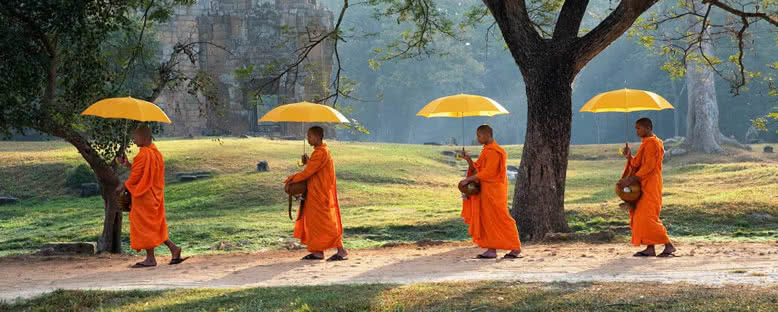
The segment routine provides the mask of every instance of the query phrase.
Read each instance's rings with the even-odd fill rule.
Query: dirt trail
[[[482,260],[470,259],[481,250],[466,244],[450,244],[426,247],[406,246],[379,249],[353,250],[347,262],[301,261],[306,251],[277,251],[261,253],[196,256],[179,265],[170,266],[165,263],[170,258],[159,258],[160,265],[154,268],[136,269],[129,268],[134,262],[142,260],[142,256],[112,255],[89,257],[62,257],[48,258],[33,256],[0,258],[0,300],[33,296],[57,289],[149,289],[215,287],[238,287],[312,285],[339,283],[406,283],[474,280],[567,281],[667,282],[682,282],[710,285],[736,283],[760,285],[767,284],[778,284],[778,243],[713,243],[679,244],[678,258],[637,258],[631,256],[637,249],[625,244],[576,244],[546,244],[526,245],[523,251],[523,258],[515,260]]]

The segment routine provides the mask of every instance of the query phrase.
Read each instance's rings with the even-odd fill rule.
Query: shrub
[[[76,189],[80,187],[81,184],[86,183],[96,183],[97,179],[92,170],[87,164],[81,164],[76,167],[68,169],[66,173],[66,186]]]

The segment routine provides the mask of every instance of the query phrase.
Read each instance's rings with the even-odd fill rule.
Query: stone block
[[[19,202],[20,201],[16,198],[12,197],[0,197],[0,205],[13,204],[15,204]]]
[[[70,255],[75,254],[92,255],[96,254],[97,248],[97,244],[93,242],[50,242],[42,245],[40,249],[42,255]]]
[[[269,171],[269,166],[268,161],[264,160],[257,163],[257,171],[260,172],[265,172]]]

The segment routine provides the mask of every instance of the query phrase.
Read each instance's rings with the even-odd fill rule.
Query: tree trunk
[[[102,235],[98,240],[98,252],[121,253],[121,245],[122,213],[119,209],[118,200],[114,190],[120,185],[120,181],[116,171],[99,156],[91,147],[84,138],[76,134],[58,131],[53,133],[63,138],[74,146],[91,167],[95,174],[100,185],[102,197],[104,201],[104,226]]]
[[[116,193],[114,191],[118,185],[105,184],[102,179],[98,179],[100,182],[101,191],[104,202],[105,215],[104,216],[104,227],[102,235],[98,240],[98,251],[100,252],[121,253],[121,243],[122,221],[123,216],[118,204]]]
[[[708,65],[689,60],[686,65],[688,100],[688,108],[686,138],[685,143],[691,151],[709,153],[727,154],[721,146],[724,142],[750,151],[750,147],[741,144],[734,139],[725,137],[720,131],[719,124],[719,111],[715,87],[715,73]],[[701,47],[701,51],[696,51],[709,57],[713,57],[713,48],[710,37],[709,30],[705,30]],[[691,26],[698,22],[696,17],[687,18]]]
[[[715,89],[714,72],[704,64],[688,61],[687,67],[688,111],[687,119],[686,142],[692,151],[708,153],[725,153],[721,147],[718,138],[721,136],[719,128],[719,113]],[[709,42],[703,42],[703,52],[709,55],[711,51]]]
[[[540,240],[549,232],[569,232],[564,209],[564,199],[567,164],[571,132],[572,106],[570,80],[561,75],[548,74],[542,75],[525,76],[526,89],[528,105],[527,126],[523,151],[512,204],[511,214],[516,221],[523,240]]]

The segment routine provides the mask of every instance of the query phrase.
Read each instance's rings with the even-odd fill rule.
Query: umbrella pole
[[[459,117],[462,119],[462,146],[463,156],[465,152],[464,142],[465,142],[464,136],[465,138],[465,133],[464,128],[465,130],[464,123],[464,116]]]
[[[625,130],[626,128],[625,137],[625,143],[628,143],[629,129],[629,123],[628,116],[629,112],[625,112]]]
[[[305,145],[306,137],[305,126],[305,122],[302,122],[302,126],[303,140],[303,155],[305,155],[305,151],[306,147]]]

